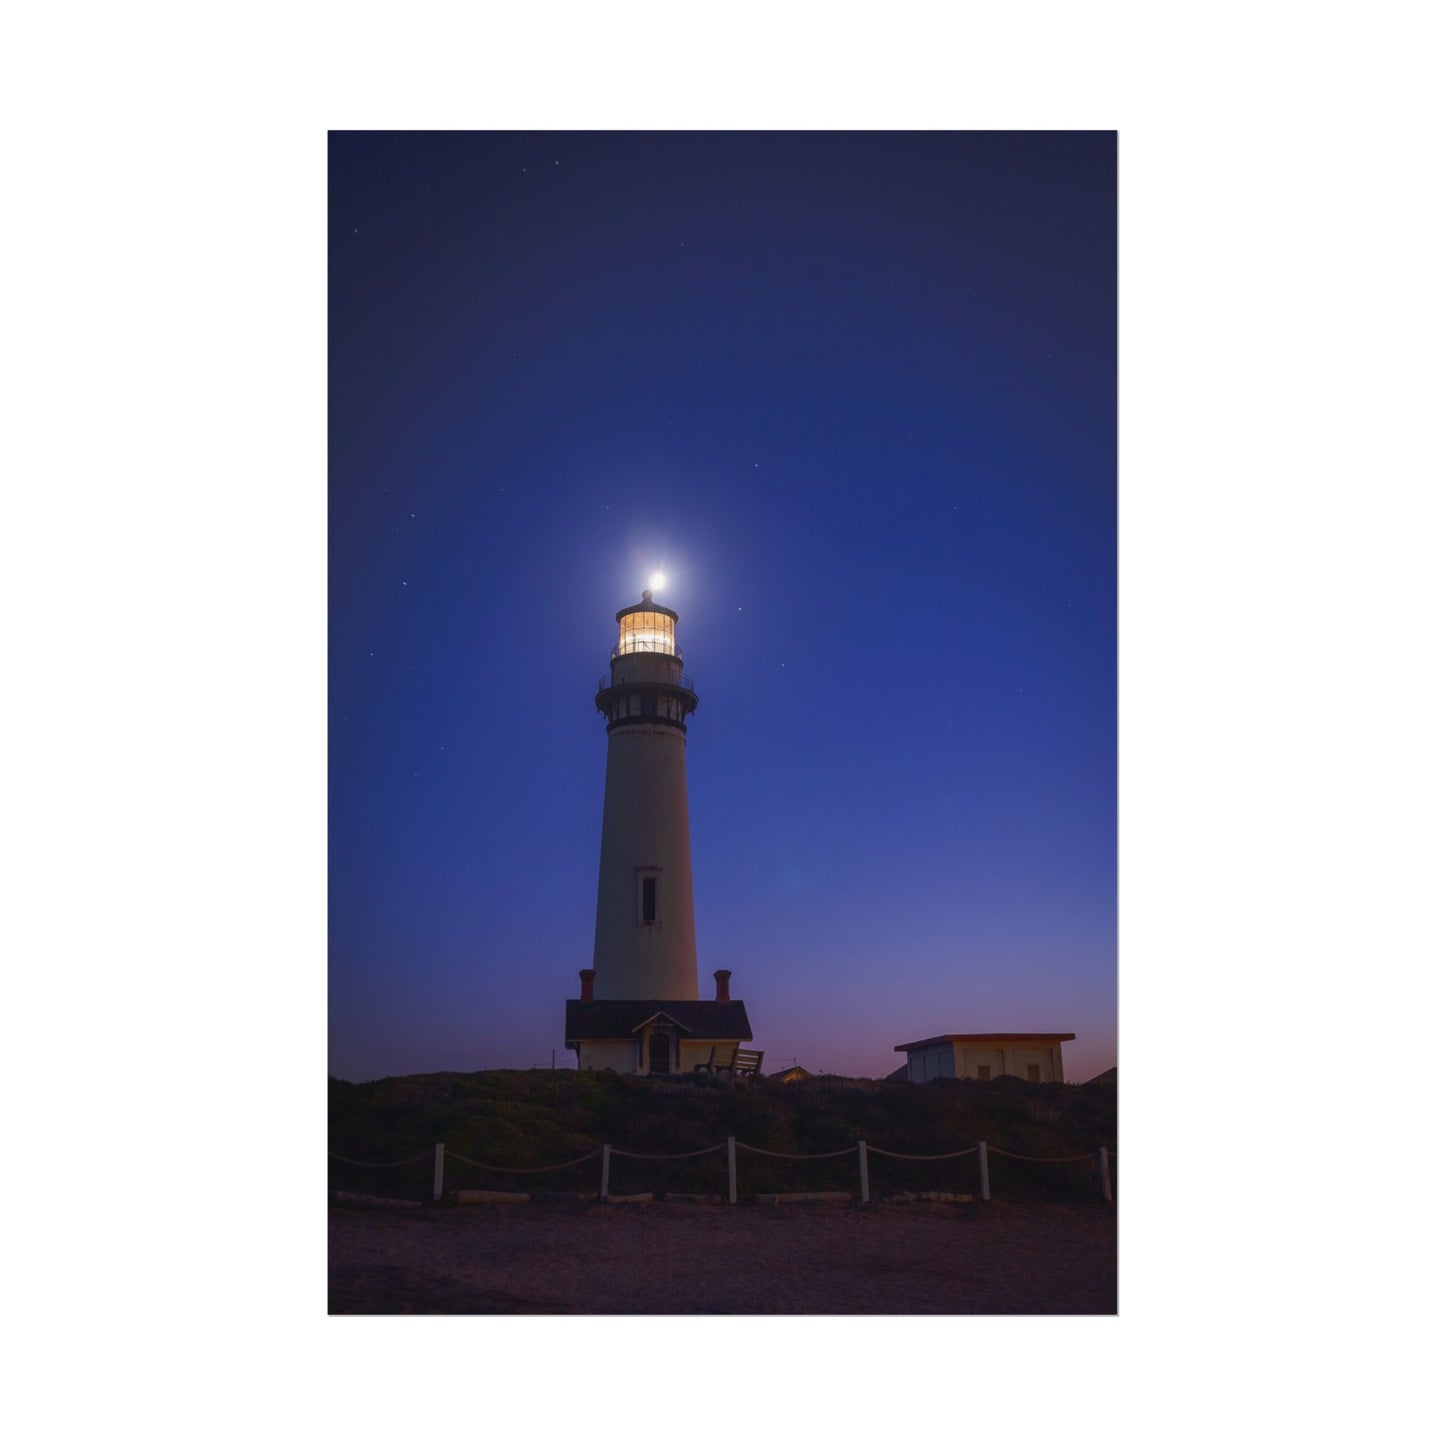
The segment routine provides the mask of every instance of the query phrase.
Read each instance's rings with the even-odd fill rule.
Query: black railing
[[[623,656],[659,656],[680,659],[679,655],[674,648],[668,648],[634,645],[624,649],[620,644],[614,644],[611,650],[611,658],[615,660]]]
[[[598,692],[606,691],[615,685],[628,686],[654,686],[680,688],[690,693],[696,693],[692,678],[689,674],[663,675],[653,677],[645,676],[629,679],[621,684],[614,684],[610,671],[599,679]]]

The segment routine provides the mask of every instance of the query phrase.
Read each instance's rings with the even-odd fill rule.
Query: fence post
[[[434,1202],[440,1202],[443,1192],[445,1143],[437,1143],[435,1147],[433,1190]]]
[[[736,1170],[735,1137],[729,1136],[727,1140],[728,1196],[729,1205],[735,1205],[737,1201]]]
[[[861,1202],[865,1204],[870,1202],[866,1141],[860,1140],[858,1146]]]
[[[1108,1151],[1106,1146],[1101,1146],[1099,1151],[1101,1180],[1104,1200],[1112,1202],[1112,1195],[1111,1180],[1108,1159]]]
[[[610,1159],[611,1149],[609,1144],[603,1144],[602,1149],[602,1166],[600,1192],[599,1199],[603,1202],[607,1201],[610,1169]]]
[[[987,1147],[986,1142],[980,1141],[978,1145],[980,1180],[980,1196],[983,1201],[991,1200],[989,1178]]]

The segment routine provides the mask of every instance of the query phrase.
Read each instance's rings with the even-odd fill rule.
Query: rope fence
[[[991,1151],[994,1155],[1027,1162],[1042,1163],[1071,1163],[1089,1160],[1095,1158],[1095,1154],[1089,1153],[1074,1156],[1060,1157],[1029,1156],[1012,1153],[995,1147]]]
[[[328,1158],[353,1167],[384,1169],[413,1166],[434,1158],[433,1203],[442,1201],[446,1160],[484,1171],[517,1176],[555,1173],[601,1159],[601,1176],[597,1199],[606,1203],[610,1198],[645,1199],[652,1195],[609,1196],[612,1157],[647,1162],[667,1162],[696,1159],[726,1151],[728,1204],[737,1204],[737,1155],[740,1151],[790,1163],[834,1160],[857,1155],[859,1202],[870,1203],[869,1155],[903,1162],[933,1163],[978,1156],[978,1195],[984,1203],[992,1199],[989,1166],[989,1154],[1030,1164],[1067,1165],[1096,1161],[1103,1199],[1113,1201],[1110,1159],[1118,1160],[1117,1152],[1104,1146],[1093,1152],[1070,1156],[1029,1156],[991,1147],[984,1140],[961,1150],[936,1154],[911,1154],[887,1150],[860,1140],[846,1149],[821,1153],[789,1153],[748,1145],[730,1136],[725,1142],[690,1152],[660,1154],[624,1151],[605,1144],[581,1157],[554,1165],[521,1167],[480,1162],[446,1149],[445,1143],[438,1143],[432,1156],[422,1154],[405,1160],[381,1163],[353,1160],[328,1150]],[[766,1199],[827,1197],[842,1198],[842,1194],[826,1195],[757,1196]],[[519,1194],[490,1197],[525,1199],[530,1196]]]
[[[628,1152],[612,1148],[611,1156],[650,1161],[668,1161],[695,1158],[727,1149],[726,1143],[725,1143],[686,1153],[668,1154],[649,1154]]]
[[[482,1170],[511,1174],[539,1174],[559,1171],[587,1162],[600,1156],[602,1150],[598,1149],[576,1159],[562,1164],[525,1168],[485,1164],[462,1156],[453,1151],[449,1151],[446,1157]],[[439,1150],[445,1146],[438,1145]]]
[[[931,1155],[918,1155],[898,1153],[881,1149],[877,1146],[869,1145],[869,1152],[885,1157],[901,1160],[923,1162],[927,1162],[965,1157],[977,1153],[979,1146],[975,1145],[967,1149],[951,1153]]]
[[[809,1154],[793,1154],[781,1153],[743,1144],[736,1144],[736,1148],[749,1152],[777,1159],[812,1161],[845,1157],[855,1152],[853,1147],[829,1153]]]
[[[368,1168],[399,1168],[425,1162],[430,1156],[423,1154],[406,1160],[382,1163],[352,1160],[328,1151],[328,1157],[339,1162],[357,1167]]]

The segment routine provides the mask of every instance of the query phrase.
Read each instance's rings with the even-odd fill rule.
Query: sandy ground
[[[1113,1207],[1104,1203],[1051,1204],[996,1201],[988,1205],[912,1204],[860,1206],[818,1203],[729,1207],[678,1203],[481,1205],[419,1210],[330,1210],[330,1314],[691,1314],[1113,1314],[1116,1310],[1116,1234]]]

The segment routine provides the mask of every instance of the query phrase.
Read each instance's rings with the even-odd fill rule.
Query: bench
[[[696,1065],[694,1072],[724,1073],[736,1076],[759,1074],[764,1054],[762,1050],[750,1050],[735,1046],[713,1046],[708,1062]]]

